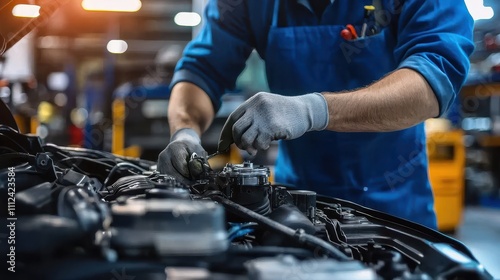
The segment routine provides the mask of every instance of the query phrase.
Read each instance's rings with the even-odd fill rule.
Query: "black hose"
[[[146,171],[145,169],[141,167],[131,163],[125,162],[119,162],[121,163],[117,163],[110,171],[108,175],[103,184],[104,186],[108,186],[109,184],[109,180],[111,180],[111,178],[117,170],[123,167],[127,167],[134,168],[140,172],[142,172]]]
[[[342,261],[350,261],[352,260],[332,245],[321,239],[306,233],[302,230],[295,230],[272,220],[266,217],[252,211],[240,205],[218,195],[210,195],[211,199],[225,206],[226,209],[234,214],[259,224],[273,231],[284,235],[295,241],[312,249],[319,249],[324,253],[337,260]]]
[[[93,159],[98,158],[106,158],[114,160],[117,158],[112,154],[96,150],[87,149],[83,148],[76,148],[70,147],[58,146],[54,144],[49,143],[45,145],[44,144],[44,149],[48,149],[61,151],[65,153],[68,157],[75,156],[81,156],[92,157]]]

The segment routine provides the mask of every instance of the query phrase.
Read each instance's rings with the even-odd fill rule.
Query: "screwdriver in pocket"
[[[368,6],[364,6],[364,22],[362,26],[361,37],[362,38],[364,38],[365,37],[368,25],[369,18],[371,14],[375,9],[376,8],[372,5],[366,5]]]

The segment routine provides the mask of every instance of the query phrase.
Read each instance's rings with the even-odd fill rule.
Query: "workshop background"
[[[154,160],[169,141],[167,113],[169,93],[168,85],[176,63],[186,45],[203,24],[203,10],[207,0],[72,0],[41,26],[17,43],[0,61],[0,97],[11,109],[22,132],[37,134],[45,141],[61,145],[90,148]],[[445,118],[429,120],[426,124],[430,165],[429,170],[434,190],[439,229],[463,241],[496,278],[500,278],[499,258],[500,230],[500,0],[465,0],[470,12],[476,21],[474,36],[476,50],[470,58],[472,65],[468,79],[454,107]],[[254,93],[267,90],[264,65],[255,52],[249,59],[245,70],[238,79],[237,89],[224,97],[225,102],[212,126],[201,140],[209,153],[215,150],[220,130],[230,112]],[[15,32],[41,14],[50,1],[31,0],[0,1],[0,39],[6,41],[19,35]],[[260,153],[251,161],[272,166],[276,153],[274,145],[269,151]],[[246,160],[250,156],[234,149],[223,162]]]

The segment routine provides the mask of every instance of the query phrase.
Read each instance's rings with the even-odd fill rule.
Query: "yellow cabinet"
[[[429,174],[435,201],[435,209],[437,217],[438,229],[442,231],[453,231],[458,228],[461,222],[463,209],[465,173],[465,148],[463,142],[463,131],[447,131],[445,132],[432,132],[427,135],[427,143],[429,162]]]

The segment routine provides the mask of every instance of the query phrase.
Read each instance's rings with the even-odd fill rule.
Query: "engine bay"
[[[15,224],[15,244],[10,244],[11,228],[3,226],[0,232],[4,265],[14,260],[16,276],[20,279],[308,279],[491,279],[493,278],[462,243],[435,230],[343,200],[319,195],[312,191],[271,184],[269,168],[246,162],[239,164],[228,164],[221,170],[212,170],[206,158],[193,154],[188,164],[195,183],[186,185],[170,176],[158,173],[155,162],[123,157],[100,151],[43,144],[38,137],[21,134],[9,126],[0,125],[0,194],[2,219]]]

